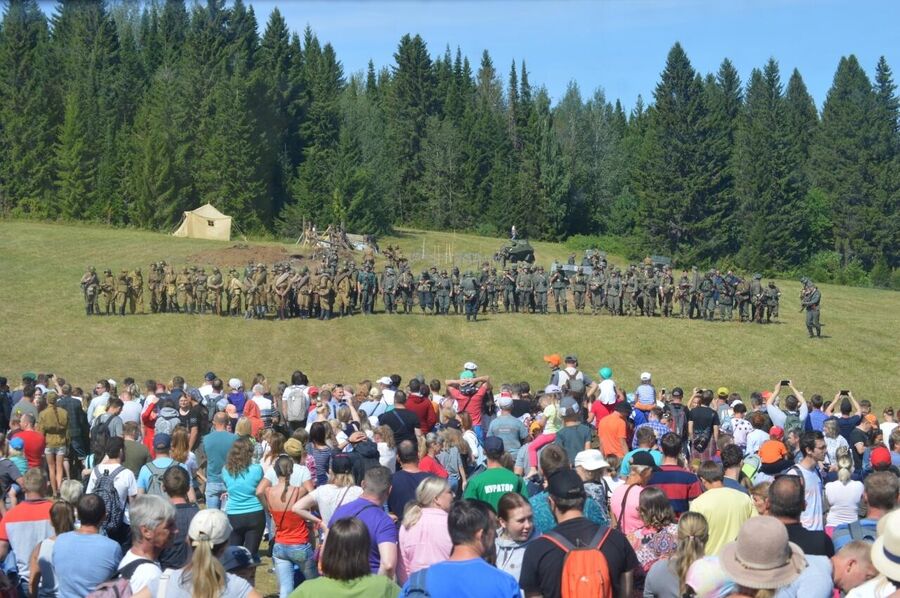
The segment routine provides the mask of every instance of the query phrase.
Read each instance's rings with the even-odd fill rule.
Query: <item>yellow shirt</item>
[[[706,547],[706,556],[717,555],[724,545],[735,540],[743,523],[756,514],[756,510],[751,497],[747,494],[731,488],[721,487],[707,490],[690,503],[690,510],[704,515],[708,523],[709,537]]]
[[[543,414],[545,421],[544,434],[556,434],[562,426],[562,423],[558,413],[558,406],[555,404],[550,404],[543,410]]]

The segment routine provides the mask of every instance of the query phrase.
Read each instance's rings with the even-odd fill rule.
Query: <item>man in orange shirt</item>
[[[608,416],[598,421],[597,426],[598,437],[601,445],[601,450],[604,455],[615,455],[621,460],[629,450],[627,443],[627,421],[631,413],[631,406],[625,401],[616,404],[614,412]]]

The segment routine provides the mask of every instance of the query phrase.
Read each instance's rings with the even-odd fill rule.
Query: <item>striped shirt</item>
[[[689,502],[699,496],[702,491],[698,477],[691,472],[677,465],[661,465],[658,471],[653,472],[647,484],[661,489],[669,499],[671,505],[677,516],[689,510]]]

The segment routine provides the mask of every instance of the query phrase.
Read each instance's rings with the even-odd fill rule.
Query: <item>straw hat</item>
[[[722,568],[735,583],[754,589],[775,589],[789,584],[798,577],[807,565],[803,551],[795,544],[789,541],[786,527],[778,519],[768,516],[760,516],[752,518],[743,524],[736,541],[728,544],[722,548],[719,557]]]
[[[871,549],[871,560],[876,569],[890,580],[900,580],[900,510],[895,510],[881,518],[877,527],[878,535]]]

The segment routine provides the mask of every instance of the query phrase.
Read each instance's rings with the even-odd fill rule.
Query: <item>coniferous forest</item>
[[[638,99],[630,112],[600,91],[581,90],[574,81],[555,105],[539,82],[531,82],[525,61],[494,65],[488,50],[471,60],[458,50],[429,48],[417,34],[400,38],[392,65],[369,65],[367,72],[345,73],[337,50],[310,31],[292,32],[277,9],[263,25],[244,2],[164,0],[109,4],[98,0],[60,1],[49,18],[34,0],[8,0],[0,27],[0,214],[15,217],[88,221],[171,231],[185,211],[208,201],[233,217],[241,232],[297,237],[305,219],[322,227],[343,221],[350,232],[384,232],[397,225],[498,234],[513,226],[533,239],[560,240],[582,235],[613,242],[635,255],[665,254],[682,264],[732,264],[748,270],[788,273],[810,268],[822,278],[883,286],[897,285],[900,257],[900,139],[897,92],[890,67],[883,58],[876,65],[860,64],[852,54],[840,60],[822,109],[818,110],[798,71],[782,72],[775,58],[753,70],[745,81],[726,57],[716,73],[698,73],[678,42],[661,61],[661,74],[652,98]]]

